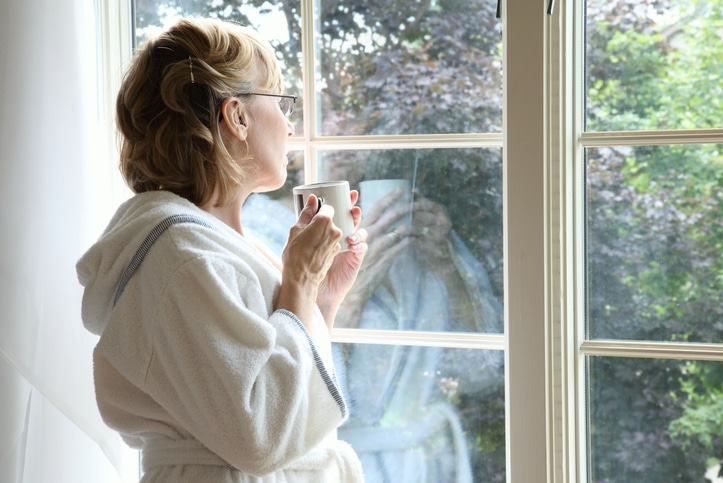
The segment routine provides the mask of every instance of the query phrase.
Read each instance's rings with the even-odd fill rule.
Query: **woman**
[[[362,481],[360,462],[351,448],[336,438],[336,429],[349,415],[333,369],[329,335],[339,305],[355,279],[367,248],[363,229],[348,237],[352,250],[340,254],[341,231],[332,223],[333,209],[326,205],[317,210],[317,200],[312,195],[292,229],[280,260],[244,234],[240,210],[248,195],[280,188],[286,179],[287,140],[294,130],[287,117],[296,98],[283,95],[280,70],[270,45],[246,28],[208,19],[185,19],[144,45],[136,54],[117,97],[117,122],[122,136],[121,171],[136,195],[121,206],[98,242],[77,263],[78,276],[84,287],[83,318],[87,329],[101,336],[94,353],[96,396],[104,420],[142,453],[143,482],[321,482]],[[353,206],[352,215],[358,228],[362,210]]]

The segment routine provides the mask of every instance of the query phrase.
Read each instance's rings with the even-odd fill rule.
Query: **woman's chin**
[[[284,171],[284,176],[280,179],[273,182],[266,183],[260,186],[253,191],[256,193],[264,193],[278,190],[284,186],[287,177]]]

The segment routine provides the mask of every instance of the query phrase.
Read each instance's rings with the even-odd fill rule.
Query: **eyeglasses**
[[[288,116],[292,114],[297,98],[297,96],[288,95],[284,95],[265,93],[242,93],[237,96],[246,95],[254,95],[270,97],[279,97],[279,107],[284,115]]]

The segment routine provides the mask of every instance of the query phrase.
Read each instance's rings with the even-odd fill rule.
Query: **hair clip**
[[[190,75],[191,83],[194,84],[195,84],[195,82],[193,70],[193,62],[191,56],[189,56],[189,63]]]

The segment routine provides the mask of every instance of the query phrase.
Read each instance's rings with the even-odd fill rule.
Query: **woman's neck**
[[[239,195],[235,197],[228,203],[222,206],[216,206],[218,198],[215,193],[208,202],[200,207],[203,210],[211,214],[220,220],[243,236],[244,235],[241,220],[241,209],[246,197]]]

